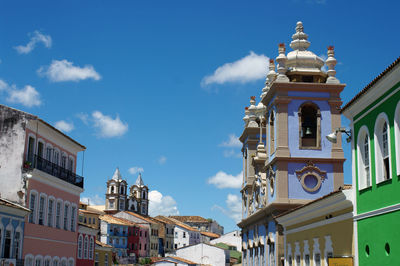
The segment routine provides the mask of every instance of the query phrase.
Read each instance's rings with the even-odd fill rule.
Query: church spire
[[[122,177],[118,167],[117,167],[113,175],[112,179],[116,181],[118,181],[122,180]]]
[[[141,174],[140,172],[136,181],[136,185],[139,187],[143,187],[144,185],[144,183],[141,176]]]

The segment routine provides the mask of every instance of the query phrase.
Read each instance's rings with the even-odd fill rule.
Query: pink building
[[[139,252],[139,257],[148,257],[149,255],[149,249],[148,245],[150,241],[149,238],[149,226],[147,225],[140,225],[139,228],[139,247],[138,254]]]
[[[25,265],[46,266],[72,266],[76,265],[77,245],[77,212],[79,204],[80,193],[83,192],[83,177],[76,175],[77,152],[84,151],[85,147],[36,116],[2,105],[0,105],[0,121],[7,132],[1,136],[2,150],[0,154],[0,164],[3,168],[0,172],[0,194],[5,198],[25,206],[31,210],[25,222],[24,235],[24,242],[22,258],[25,259]]]

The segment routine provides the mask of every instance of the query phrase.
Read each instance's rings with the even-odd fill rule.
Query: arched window
[[[300,148],[320,148],[320,119],[321,115],[320,114],[320,110],[317,105],[311,102],[303,103],[299,109],[298,117],[299,115],[299,142]]]
[[[375,128],[375,141],[376,175],[376,180],[378,183],[387,180],[391,178],[391,173],[390,168],[391,170],[390,153],[390,143],[389,126],[387,116],[385,113],[381,113],[378,117],[376,121]]]
[[[82,252],[83,240],[83,236],[80,234],[78,238],[78,252],[77,256],[80,260],[82,257]]]
[[[359,189],[363,189],[371,186],[370,163],[370,149],[369,140],[368,129],[366,126],[362,126],[360,130],[358,136],[357,142],[358,172],[358,185]]]
[[[93,260],[91,259],[93,259],[94,247],[94,241],[93,237],[90,238],[89,253],[89,259]]]
[[[270,135],[270,154],[274,153],[275,149],[275,117],[274,112],[275,111],[271,110],[269,121],[270,132],[269,137]]]
[[[397,175],[400,175],[400,101],[399,101],[395,110],[394,121],[395,142],[396,152],[395,158],[396,156],[396,167]]]
[[[88,257],[88,236],[85,236],[84,243],[84,259],[87,259]]]
[[[110,193],[113,194],[114,192],[114,186],[111,186],[111,190]]]

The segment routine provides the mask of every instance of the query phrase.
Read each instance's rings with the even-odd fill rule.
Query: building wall
[[[400,251],[400,247],[399,243],[400,235],[398,228],[400,217],[400,211],[397,211],[376,216],[357,221],[358,239],[358,253],[359,265],[400,265],[400,258],[398,255]],[[368,255],[367,249],[369,249],[369,253]]]
[[[149,250],[149,241],[150,243],[149,236],[149,225],[144,226],[140,227],[139,232],[139,256],[142,257],[149,257],[150,253]]]
[[[189,235],[189,231],[181,227],[177,226],[175,226],[174,233],[174,249],[175,249],[190,245],[189,244],[189,240],[190,236]]]
[[[113,258],[111,249],[105,248],[100,247],[96,246],[95,253],[95,259],[97,255],[97,259],[98,257],[97,263],[95,262],[94,266],[109,266],[113,265],[112,256]]]
[[[10,211],[10,208],[2,206],[0,206],[0,258],[14,258],[19,259],[23,258],[22,255],[24,235],[25,215],[18,215],[13,212],[15,211]],[[10,251],[8,256],[6,256],[5,243],[6,237],[6,231],[10,231]],[[17,232],[19,235],[19,240],[16,236]],[[18,249],[14,248],[18,245]]]
[[[305,249],[306,245],[304,241],[307,241],[310,260],[312,262],[315,254],[319,253],[321,257],[321,265],[327,266],[326,262],[327,258],[326,253],[330,251],[332,252],[334,257],[349,256],[353,256],[354,252],[353,237],[353,221],[352,218],[341,221],[324,225],[306,230],[302,230],[298,232],[286,233],[286,249],[287,251],[286,258],[287,263],[290,256],[295,266],[295,260],[297,255],[300,255],[301,261],[304,261]],[[292,230],[299,227],[292,227]]]
[[[78,214],[77,209],[79,202],[79,192],[76,194],[71,193],[51,185],[53,183],[46,183],[36,180],[35,175],[47,175],[52,179],[56,178],[39,171],[38,170],[30,180],[29,178],[27,205],[28,207],[30,203],[29,199],[31,195],[36,192],[36,207],[34,224],[29,222],[29,215],[26,219],[26,224],[24,233],[25,237],[23,255],[26,260],[26,256],[35,256],[39,255],[44,257],[49,255],[52,259],[56,257],[60,258],[64,257],[67,259],[73,258],[75,262],[77,245],[77,220]],[[40,195],[45,195],[44,216],[43,225],[38,224],[39,206]],[[54,199],[53,218],[52,226],[48,226],[48,199],[50,198]],[[60,228],[56,228],[56,203],[61,201],[61,207]],[[64,230],[64,204],[69,204],[69,212],[67,222],[67,230]],[[75,219],[73,227],[73,231],[71,231],[71,216],[72,206],[75,206]]]
[[[139,237],[140,231],[139,227],[132,227],[134,226],[128,228],[128,255],[132,253],[134,253],[137,258],[139,255]]]
[[[228,253],[228,260],[229,258],[229,251],[226,251],[220,248],[201,243],[196,245],[191,246],[182,248],[176,250],[176,256],[204,265],[223,266],[229,265],[229,261],[226,263],[226,256]]]
[[[396,159],[399,153],[395,146],[395,111],[400,99],[400,82],[393,87],[354,117],[355,121],[354,126],[354,144],[357,148],[358,139],[357,138],[360,130],[364,125],[368,128],[370,148],[370,159],[371,187],[359,190],[360,184],[358,173],[358,171],[355,171],[357,177],[355,186],[357,202],[357,212],[358,214],[377,209],[399,203],[400,201],[397,195],[400,190],[400,181],[397,177],[398,167]],[[374,135],[375,123],[378,117],[381,113],[385,113],[388,117],[389,123],[390,142],[389,142],[391,169],[391,180],[378,184],[376,174],[376,158],[375,153],[376,145]],[[360,167],[358,163],[358,152],[355,152],[355,168]],[[395,93],[382,102],[379,102],[393,92]]]
[[[242,243],[240,231],[236,230],[231,232],[230,232],[221,236],[220,237],[210,241],[211,244],[224,243],[229,245],[236,246],[238,252],[242,250]]]
[[[0,145],[1,149],[0,156],[0,163],[1,167],[0,176],[0,183],[2,184],[0,189],[1,197],[20,204],[24,205],[26,196],[22,176],[21,168],[22,168],[26,134],[25,128],[27,123],[27,116],[22,114],[20,112],[2,105],[0,105],[0,130],[3,132],[0,135]],[[21,191],[25,193],[22,197],[18,196],[17,191]]]
[[[92,234],[90,234],[79,232],[78,237],[77,253],[76,262],[76,266],[93,266],[94,264],[95,254],[96,236]],[[80,239],[82,239],[81,246],[80,245]]]

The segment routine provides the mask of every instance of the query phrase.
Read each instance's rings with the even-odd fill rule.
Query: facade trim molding
[[[396,211],[400,210],[400,204],[397,204],[378,209],[364,213],[354,216],[354,220],[357,221],[364,219],[369,218],[380,215]]]
[[[39,240],[53,242],[65,244],[72,245],[76,246],[77,244],[76,242],[72,242],[66,241],[56,240],[44,238],[39,237],[29,236],[25,235],[24,238],[27,239]]]
[[[296,233],[302,231],[307,230],[318,227],[326,225],[333,223],[339,222],[347,219],[351,219],[353,217],[353,213],[351,212],[344,214],[334,217],[330,219],[324,220],[318,222],[303,226],[293,229],[285,231],[285,234],[289,234]]]

